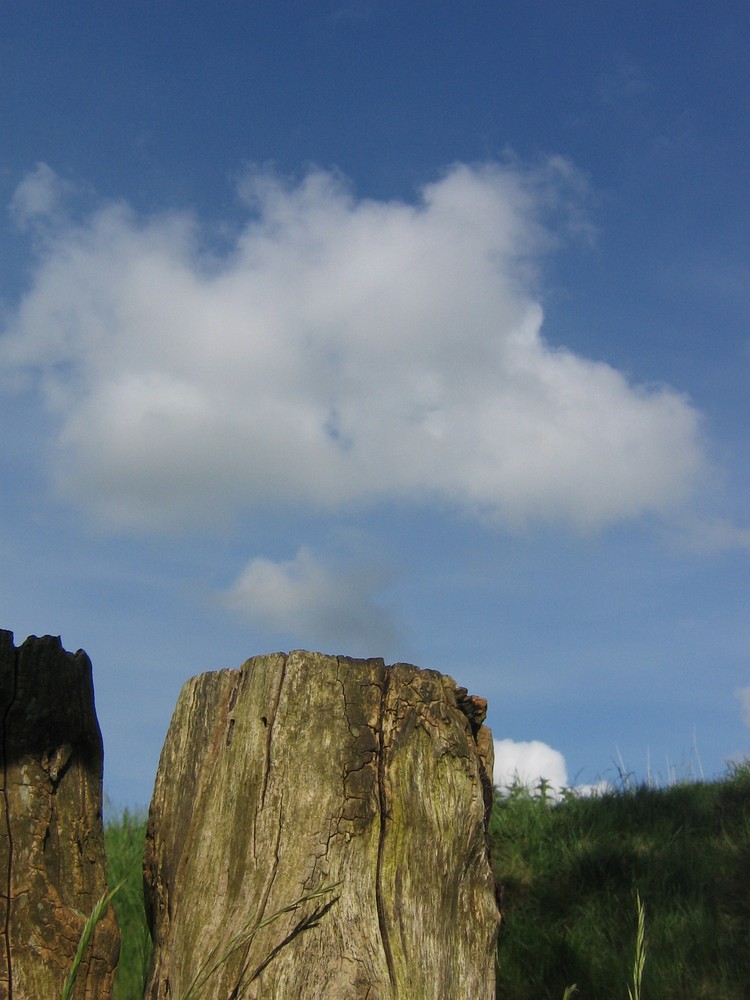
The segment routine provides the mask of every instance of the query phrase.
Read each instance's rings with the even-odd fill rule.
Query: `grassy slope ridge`
[[[632,972],[637,920],[636,892],[645,903],[647,951],[642,994],[645,1000],[744,1000],[750,980],[750,764],[732,770],[724,780],[712,783],[692,782],[664,789],[638,788],[591,798],[568,797],[559,804],[517,788],[506,798],[497,797],[491,820],[494,865],[504,889],[505,920],[499,946],[498,997],[504,1000],[560,1000],[567,986],[577,983],[579,1000],[625,999]],[[145,817],[126,812],[106,826],[110,884],[130,878],[114,901],[123,939],[114,1000],[140,1000],[149,952],[140,870],[145,830]]]
[[[647,949],[642,996],[656,1000],[740,1000],[747,997],[750,978],[750,766],[745,765],[716,783],[687,783],[664,789],[643,787],[593,798],[568,798],[557,806],[519,789],[496,802],[491,821],[493,860],[498,877],[505,886],[504,906],[506,918],[499,945],[498,996],[506,1000],[560,1000],[566,986],[576,982],[580,999],[625,998],[632,971],[637,922],[636,892],[644,902]]]

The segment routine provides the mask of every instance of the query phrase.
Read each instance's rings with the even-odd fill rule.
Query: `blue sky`
[[[400,3],[29,3],[0,4],[0,625],[16,635],[53,633],[91,655],[106,756],[105,788],[115,804],[147,804],[163,738],[181,684],[195,672],[233,666],[258,653],[297,647],[407,661],[446,672],[490,701],[489,718],[506,769],[543,770],[558,782],[591,783],[626,769],[639,777],[722,773],[726,761],[747,755],[750,738],[750,336],[748,7],[743,3],[506,2]]]

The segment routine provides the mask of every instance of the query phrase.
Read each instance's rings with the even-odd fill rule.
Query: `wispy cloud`
[[[596,91],[599,100],[607,106],[617,106],[631,103],[635,101],[640,101],[654,89],[642,66],[630,59],[623,57],[617,57],[605,73],[601,74],[597,80]]]
[[[45,163],[38,163],[34,171],[30,172],[16,188],[9,207],[11,218],[19,229],[24,233],[36,225],[61,224],[67,219],[66,206],[67,201],[74,192],[73,186],[62,179]]]
[[[331,566],[306,547],[301,547],[292,560],[275,561],[265,557],[251,559],[232,584],[219,598],[226,607],[268,632],[295,637],[296,642],[308,645],[305,636],[313,643],[335,653],[343,647],[358,655],[386,655],[397,646],[400,630],[395,612],[377,600],[385,582],[381,573],[374,569]]]
[[[17,219],[30,226],[48,211],[56,226],[40,230],[43,243],[28,288],[0,339],[0,366],[9,382],[27,372],[56,422],[53,475],[59,493],[110,525],[162,529],[216,521],[239,512],[282,502],[330,510],[388,499],[441,503],[508,526],[548,518],[590,529],[650,512],[665,512],[684,500],[705,467],[697,413],[682,395],[667,386],[637,386],[612,367],[548,345],[543,337],[537,264],[553,242],[540,221],[554,186],[567,183],[559,163],[543,181],[515,167],[457,165],[422,190],[415,204],[357,199],[339,177],[316,170],[294,185],[265,173],[249,173],[240,187],[247,210],[232,246],[222,256],[205,249],[201,228],[191,215],[170,213],[140,219],[124,204],[107,204],[73,224],[60,216],[50,193],[57,184],[49,168],[41,167],[20,186],[15,199]]]
[[[703,520],[691,519],[683,522],[679,537],[686,547],[697,553],[717,554],[726,551],[746,550],[750,551],[750,528],[738,525],[727,519],[722,518],[714,519],[707,518]]]
[[[745,725],[750,729],[750,686],[747,687],[739,688],[735,691],[735,696],[739,701],[741,706],[743,721]]]

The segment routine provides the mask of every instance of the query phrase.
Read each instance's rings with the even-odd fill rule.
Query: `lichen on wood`
[[[448,676],[411,666],[298,651],[252,658],[239,669],[203,674],[190,680],[181,691],[161,756],[149,818],[145,867],[146,899],[156,949],[146,996],[153,1000],[179,997],[212,949],[221,950],[241,926],[256,926],[305,894],[336,884],[329,894],[303,904],[264,927],[219,967],[204,996],[314,1000],[490,1000],[495,990],[494,963],[499,916],[487,848],[486,823],[491,794],[492,738],[483,723],[487,703],[470,696]]]

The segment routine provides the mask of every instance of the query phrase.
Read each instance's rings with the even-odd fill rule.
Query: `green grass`
[[[641,1000],[641,990],[646,954],[645,921],[645,906],[638,893],[636,893],[638,921],[635,946],[635,952],[633,968],[633,988],[628,987],[628,1000]]]
[[[70,971],[64,982],[61,992],[61,1000],[71,1000],[73,993],[79,969],[94,934],[97,925],[104,916],[109,905],[123,887],[122,882],[113,889],[100,897],[86,921],[81,935]]]
[[[663,789],[636,787],[591,798],[566,797],[559,803],[516,787],[508,797],[497,797],[490,821],[495,871],[504,886],[505,921],[501,930],[498,970],[498,996],[503,1000],[559,1000],[566,995],[577,1000],[744,1000],[750,980],[750,764],[745,764],[717,782],[690,782]],[[122,951],[115,987],[115,1000],[141,1000],[150,945],[144,919],[141,873],[145,818],[126,812],[106,825],[110,885],[129,879],[113,901],[122,930]]]
[[[747,996],[750,965],[750,766],[743,766],[716,783],[692,782],[664,789],[641,787],[591,798],[566,797],[559,805],[516,787],[507,798],[497,798],[491,821],[494,866],[504,889],[505,920],[499,947],[498,994],[504,1000],[560,1000],[569,984],[577,983],[576,1000],[638,996],[648,1000],[739,1000]]]
[[[113,885],[125,882],[113,901],[121,933],[121,952],[114,987],[113,1000],[142,1000],[151,954],[151,941],[146,921],[143,891],[142,864],[145,842],[146,814],[125,810],[115,819],[108,821],[105,827],[105,845],[107,854],[109,883]]]

